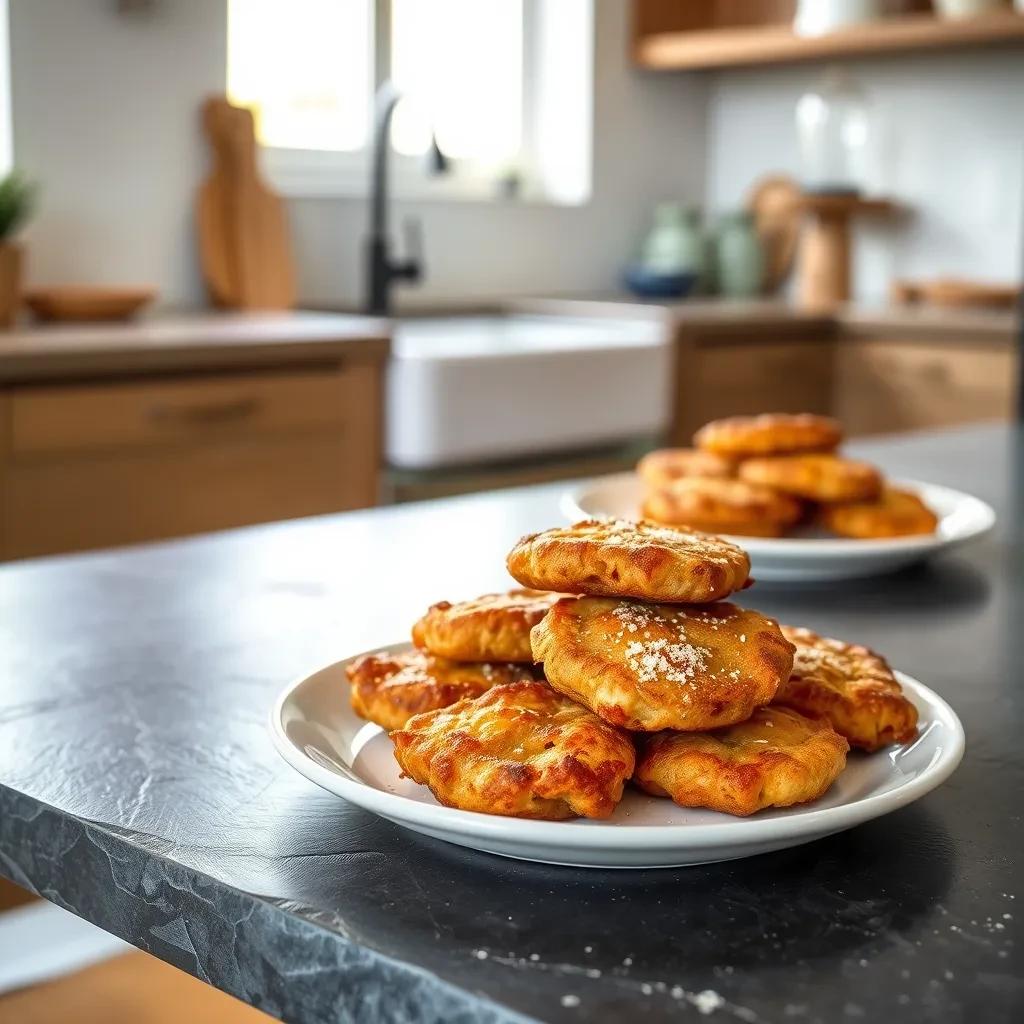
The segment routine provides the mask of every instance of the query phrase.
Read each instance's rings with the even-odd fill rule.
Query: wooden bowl
[[[897,304],[921,303],[945,307],[976,308],[1013,308],[1021,297],[1021,285],[1007,285],[953,278],[941,278],[929,281],[894,280],[889,288],[892,301]]]
[[[39,319],[49,321],[100,321],[123,320],[131,317],[155,298],[157,291],[154,287],[111,287],[70,285],[31,289],[25,292],[23,298],[25,303]]]

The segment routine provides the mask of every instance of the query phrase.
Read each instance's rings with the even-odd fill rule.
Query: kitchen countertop
[[[755,586],[742,600],[782,619],[875,646],[947,698],[962,717],[968,737],[965,761],[947,784],[911,807],[814,844],[742,861],[678,870],[622,872],[559,868],[503,860],[414,835],[330,796],[293,774],[273,753],[266,731],[267,710],[284,683],[322,663],[405,636],[410,622],[433,600],[468,596],[504,585],[503,554],[522,532],[559,522],[557,485],[276,524],[186,541],[0,566],[0,873],[178,966],[288,1021],[607,1022],[718,1018],[748,1022],[870,1019],[1009,1022],[1024,1015],[1024,959],[1020,945],[1024,689],[1022,542],[1024,434],[987,426],[850,446],[891,472],[962,487],[994,503],[1001,519],[995,532],[976,545],[890,578],[823,587]]]
[[[0,383],[54,378],[141,373],[182,369],[221,369],[293,362],[337,361],[339,357],[386,358],[389,348],[390,325],[386,320],[354,315],[292,311],[260,313],[200,313],[173,315],[160,314],[127,322],[84,324],[34,324],[0,332]]]
[[[72,324],[28,324],[0,333],[0,384],[182,371],[231,369],[337,360],[341,358],[385,359],[394,323],[385,319],[336,312],[292,311],[287,312],[158,314],[122,323]],[[798,334],[861,338],[913,338],[926,341],[971,339],[1002,344],[1015,342],[1020,331],[1014,311],[850,307],[834,314],[811,313],[774,300],[735,301],[716,299],[669,302],[643,301],[625,295],[569,298],[547,297],[512,300],[490,312],[658,320],[677,332],[697,334],[702,342],[724,337],[734,341],[738,330],[751,339],[773,340]],[[480,310],[445,313],[463,320]]]
[[[1019,314],[1013,309],[960,309],[925,306],[860,307],[850,306],[839,313],[837,318],[843,335],[854,338],[875,336],[890,337],[902,336],[933,339],[948,338],[962,341],[966,338],[981,341],[1018,343],[1020,328]]]
[[[691,299],[682,301],[642,300],[627,295],[568,298],[546,297],[523,299],[510,304],[516,310],[582,315],[635,316],[662,319],[678,331],[699,334],[702,341],[725,333],[734,341],[737,329],[774,340],[780,332],[821,333],[841,338],[916,338],[925,340],[964,339],[1003,343],[1016,341],[1019,335],[1019,319],[1016,310],[949,308],[929,306],[882,306],[850,305],[830,314],[804,310],[778,300]]]

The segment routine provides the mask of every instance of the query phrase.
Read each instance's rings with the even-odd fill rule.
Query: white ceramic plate
[[[894,571],[982,536],[994,526],[996,516],[991,506],[974,496],[942,486],[913,481],[898,481],[895,485],[915,492],[939,517],[939,527],[933,535],[875,540],[848,539],[807,532],[802,535],[780,538],[730,537],[750,554],[753,577],[762,581],[809,582],[858,578]],[[644,487],[635,473],[623,473],[595,479],[563,495],[561,506],[563,514],[571,520],[611,517],[631,519],[639,517]]]
[[[648,796],[630,787],[610,820],[552,822],[507,818],[439,806],[427,788],[400,777],[390,741],[381,729],[358,718],[350,708],[344,660],[328,666],[286,688],[272,710],[270,728],[276,749],[291,766],[317,785],[403,827],[462,846],[519,859],[563,865],[612,868],[670,867],[730,860],[802,844],[884,815],[916,800],[943,782],[957,766],[964,751],[964,733],[958,718],[946,702],[918,681],[900,673],[900,681],[920,712],[920,734],[913,743],[870,754],[851,754],[847,768],[825,796],[814,803],[784,810],[766,811],[745,820],[710,811],[679,808],[668,800]],[[387,649],[407,649],[404,643]]]

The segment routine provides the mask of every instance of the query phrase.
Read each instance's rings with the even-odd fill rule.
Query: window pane
[[[266,146],[321,150],[356,150],[366,144],[371,91],[372,23],[371,0],[229,0],[228,43],[228,94],[233,102],[255,108],[258,139]]]
[[[520,150],[522,130],[523,6],[520,0],[393,0],[392,29],[392,81],[409,99],[395,111],[392,137],[397,150],[408,153],[422,152],[429,137],[427,126],[433,126],[441,149],[449,156],[494,164],[515,157]]]

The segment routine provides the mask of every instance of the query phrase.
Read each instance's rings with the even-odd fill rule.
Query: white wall
[[[41,213],[28,233],[30,282],[154,282],[161,288],[163,305],[182,306],[204,301],[194,253],[191,198],[207,163],[198,129],[197,108],[205,94],[225,88],[226,4],[221,0],[157,0],[150,16],[117,16],[114,0],[11,0],[15,160],[43,180]],[[597,291],[615,287],[620,267],[644,231],[651,204],[664,197],[701,198],[704,178],[703,83],[689,76],[641,76],[627,67],[628,5],[618,0],[596,0],[595,175],[593,201],[577,209],[539,205],[431,202],[397,206],[396,226],[403,213],[416,213],[424,222],[428,278],[422,287],[398,290],[412,304],[488,298],[532,292]],[[289,202],[302,302],[340,306],[360,301],[366,203],[347,199],[295,200]]]
[[[936,55],[897,56],[884,60],[853,62],[848,66],[871,100],[879,135],[873,178],[879,190],[911,206],[914,215],[891,225],[861,225],[855,245],[855,297],[870,301],[885,298],[890,278],[954,275],[1004,282],[1021,278],[1024,198],[1024,52],[1019,48]],[[709,84],[707,199],[714,209],[737,205],[755,178],[770,171],[799,172],[792,115],[797,98],[824,72],[820,65],[718,73]]]
[[[226,6],[218,0],[159,0],[149,14],[117,15],[115,0],[9,0],[15,162],[42,181],[39,213],[27,234],[29,283],[154,283],[160,288],[164,305],[195,304],[203,296],[195,256],[192,204],[195,187],[205,169],[206,157],[198,126],[198,106],[205,95],[225,89]]]
[[[13,161],[13,141],[10,102],[10,81],[8,0],[0,0],[0,174],[6,174],[11,168]]]

